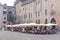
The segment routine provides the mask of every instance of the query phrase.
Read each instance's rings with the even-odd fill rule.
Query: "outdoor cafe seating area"
[[[27,24],[21,24],[9,25],[6,26],[7,29],[6,30],[12,31],[15,32],[13,31],[18,32],[26,33],[39,34],[56,34],[57,32],[57,24],[40,24],[31,23]]]

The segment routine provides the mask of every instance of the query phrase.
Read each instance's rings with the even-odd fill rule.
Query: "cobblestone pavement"
[[[33,34],[29,34],[17,32],[4,31],[0,31],[0,40],[60,40],[60,33],[58,34],[46,35],[48,34],[44,35],[39,35],[35,34],[37,35]]]

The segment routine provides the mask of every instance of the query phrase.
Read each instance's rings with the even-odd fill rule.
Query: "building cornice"
[[[18,4],[20,2],[23,4],[20,6],[26,5],[35,1],[36,0],[21,0],[19,1],[15,1],[15,4],[14,5]]]
[[[26,2],[25,0],[26,3],[23,2],[21,6],[29,4],[35,1],[36,0],[33,0],[31,1]]]

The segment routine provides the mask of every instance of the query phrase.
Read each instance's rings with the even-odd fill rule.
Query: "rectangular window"
[[[4,20],[6,20],[6,17],[4,17]]]
[[[47,0],[44,1],[47,2]]]
[[[45,9],[45,15],[47,15],[48,11],[47,13],[47,9]]]
[[[6,23],[6,21],[3,21],[3,23]]]
[[[37,12],[36,13],[36,17],[40,17],[40,11],[39,11]]]
[[[36,5],[39,5],[40,4],[40,0],[36,0]]]
[[[32,12],[31,14],[31,19],[32,17]]]
[[[24,19],[28,18],[27,17],[26,13],[24,16]]]
[[[6,14],[6,11],[3,11],[3,14]]]
[[[40,11],[38,11],[38,18],[40,15]]]
[[[40,4],[40,0],[38,0],[38,4]]]
[[[36,18],[37,16],[37,11],[36,13]]]
[[[32,18],[32,13],[29,13],[29,18]]]
[[[29,14],[29,19],[30,17],[30,12]]]

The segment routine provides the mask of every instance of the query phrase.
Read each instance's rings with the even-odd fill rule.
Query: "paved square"
[[[47,35],[41,35],[29,34],[17,32],[4,31],[0,31],[0,40],[60,40],[60,34]]]

